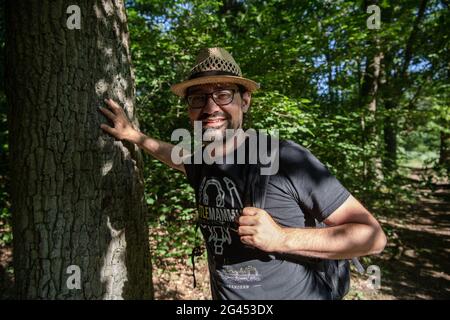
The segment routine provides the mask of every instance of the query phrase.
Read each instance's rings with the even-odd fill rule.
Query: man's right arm
[[[136,131],[138,135],[135,141],[129,141],[134,143],[146,152],[167,165],[184,173],[185,173],[185,169],[183,163],[179,164],[175,164],[172,160],[171,156],[174,145],[166,142],[149,137],[144,134],[140,132]]]
[[[171,167],[185,173],[185,169],[183,164],[175,164],[172,160],[171,156],[174,145],[147,136],[134,128],[128,119],[124,111],[117,103],[110,99],[106,99],[105,102],[109,108],[100,108],[100,111],[109,119],[113,122],[114,126],[112,127],[106,124],[101,124],[101,128],[108,133],[120,140],[125,140],[135,144],[149,154]]]

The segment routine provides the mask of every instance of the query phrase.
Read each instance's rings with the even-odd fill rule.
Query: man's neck
[[[205,145],[211,151],[210,156],[214,159],[221,157],[225,158],[229,154],[233,152],[239,148],[245,141],[248,135],[241,128],[234,130],[228,130],[227,133],[222,141],[214,141],[210,142]]]

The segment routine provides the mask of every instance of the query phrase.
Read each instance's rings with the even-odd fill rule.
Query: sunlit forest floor
[[[417,204],[399,208],[394,215],[386,215],[380,210],[377,215],[387,233],[389,241],[385,250],[381,255],[374,257],[369,260],[363,259],[363,265],[367,268],[369,264],[379,266],[381,273],[381,287],[377,290],[371,289],[369,285],[369,274],[361,275],[353,271],[351,290],[345,299],[366,299],[373,300],[386,299],[390,300],[399,299],[450,299],[450,184],[446,183],[436,184],[434,190],[417,190]],[[196,259],[196,269],[197,287],[193,289],[192,267],[189,262],[189,258],[177,260],[162,257],[157,260],[154,266],[153,276],[156,299],[210,299],[208,271],[205,256]],[[0,252],[0,299],[13,298],[12,288],[13,280],[11,247],[1,247]]]
[[[388,244],[384,252],[380,255],[371,259],[371,263],[379,266],[381,270],[381,290],[372,290],[368,289],[367,281],[368,275],[355,275],[351,291],[347,298],[352,299],[450,299],[450,262],[449,258],[450,248],[450,190],[448,185],[444,185],[426,196],[427,190],[421,190],[422,194],[417,204],[405,210],[399,210],[395,217],[379,217],[380,221],[388,232]]]

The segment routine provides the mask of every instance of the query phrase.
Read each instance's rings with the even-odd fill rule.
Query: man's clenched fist
[[[252,246],[266,252],[282,252],[286,236],[283,228],[279,226],[265,210],[253,207],[245,207],[238,221],[239,225],[238,232],[242,243]]]

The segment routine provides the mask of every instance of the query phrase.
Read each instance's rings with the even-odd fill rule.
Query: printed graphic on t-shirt
[[[215,255],[224,255],[224,246],[232,244],[232,232],[237,233],[237,227],[236,220],[239,216],[243,206],[242,201],[235,183],[227,177],[204,177],[200,185],[199,192],[199,220],[202,231],[205,235],[205,239]]]
[[[247,266],[236,268],[231,267],[233,266],[224,266],[221,272],[225,281],[232,283],[240,283],[257,282],[261,281],[261,276],[258,271],[255,267],[250,265],[245,265]]]

